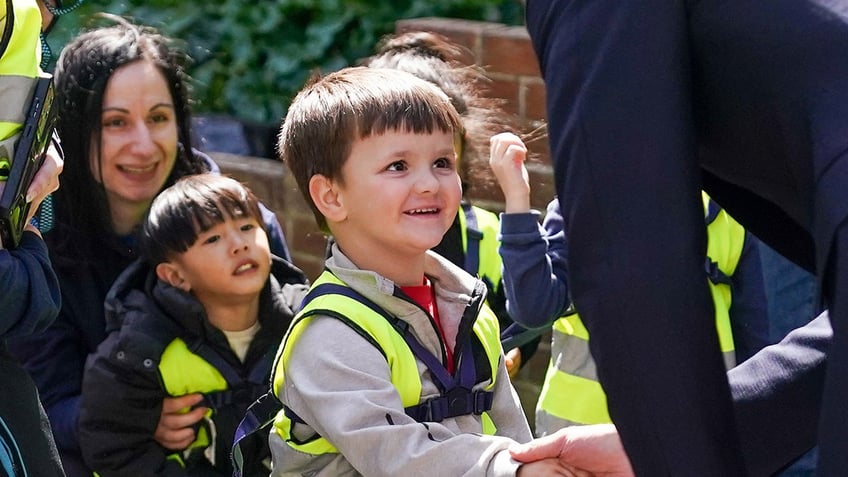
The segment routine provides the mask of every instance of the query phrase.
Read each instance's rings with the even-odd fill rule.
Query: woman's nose
[[[156,148],[152,133],[145,123],[141,125],[135,128],[132,140],[132,149],[135,154],[150,154]]]

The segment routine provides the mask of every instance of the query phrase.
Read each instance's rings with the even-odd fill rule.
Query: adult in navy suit
[[[848,214],[848,0],[661,1],[657,0],[528,0],[527,25],[546,82],[550,139],[558,194],[569,234],[570,291],[592,337],[591,344],[611,412],[636,472],[645,475],[741,475],[745,467],[712,318],[713,311],[702,267],[706,244],[699,191],[702,187],[752,233],[798,264],[817,273],[834,327],[819,418],[820,473],[831,476],[848,468],[848,449],[839,444],[848,434],[848,379],[848,354],[848,228],[843,223]],[[756,433],[794,432],[773,421]]]

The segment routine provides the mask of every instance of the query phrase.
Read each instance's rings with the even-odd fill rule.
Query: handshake
[[[576,477],[590,477],[594,476],[615,477],[633,477],[634,473],[615,427],[612,423],[567,427],[555,433],[512,448],[510,452],[513,458],[524,463],[529,463],[548,459],[559,468],[552,474]],[[521,467],[516,475],[523,477]]]

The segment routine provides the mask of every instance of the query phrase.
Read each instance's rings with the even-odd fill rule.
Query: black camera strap
[[[2,38],[0,38],[0,59],[4,55],[12,34],[14,23],[14,8],[12,4],[12,0],[6,0],[6,13],[5,26],[2,34]]]

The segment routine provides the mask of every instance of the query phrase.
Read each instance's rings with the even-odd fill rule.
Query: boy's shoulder
[[[281,285],[286,284],[304,284],[308,285],[309,281],[304,272],[292,263],[278,256],[272,254],[272,265],[270,273]]]
[[[152,267],[142,260],[135,261],[118,277],[109,291],[104,302],[104,308],[107,334],[114,335],[111,345],[117,349],[112,352],[122,351],[125,359],[133,356],[142,359],[158,359],[168,344],[178,337],[184,335],[184,328],[170,316],[188,312],[199,304],[188,295],[178,297],[176,289],[171,289],[158,279]]]

